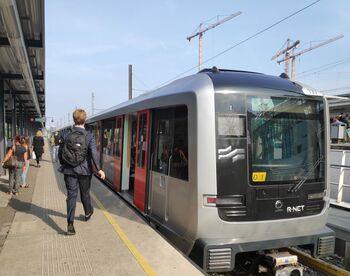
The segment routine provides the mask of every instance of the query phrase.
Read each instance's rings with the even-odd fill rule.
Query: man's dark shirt
[[[96,147],[96,143],[95,138],[93,133],[89,132],[82,128],[78,127],[73,127],[73,131],[78,131],[86,134],[87,144],[88,149],[87,154],[87,158],[79,166],[73,167],[67,164],[64,164],[58,169],[61,173],[71,175],[91,175],[95,170],[100,171],[99,159]],[[59,151],[61,151],[65,140],[67,136],[71,133],[71,129],[59,133],[61,142]]]

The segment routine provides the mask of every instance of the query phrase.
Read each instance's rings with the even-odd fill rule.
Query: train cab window
[[[187,113],[187,109],[184,105],[180,107],[155,110],[153,116],[153,120],[152,159],[152,170],[169,176],[185,180],[188,180],[188,135],[187,126],[188,122]]]
[[[264,184],[284,184],[297,183],[301,181],[308,182],[323,181],[325,172],[324,154],[325,156],[324,140],[323,103],[321,101],[297,98],[270,97],[266,96],[262,97],[255,96],[248,99],[248,127],[251,139],[250,152],[250,168],[252,172],[264,172],[266,175],[266,180]],[[253,176],[250,183],[260,185],[259,181],[255,183]]]
[[[140,114],[140,120],[138,132],[139,134],[138,139],[138,143],[137,162],[137,166],[143,168],[145,165],[145,155],[147,147],[146,137],[147,129],[147,115],[145,114]]]

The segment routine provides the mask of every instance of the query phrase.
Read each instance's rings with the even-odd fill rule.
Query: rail
[[[288,248],[287,250],[292,254],[298,256],[298,260],[300,263],[309,267],[312,269],[322,273],[326,275],[333,276],[349,276],[350,272],[334,265],[326,262],[322,260],[314,258],[308,254],[295,248]]]

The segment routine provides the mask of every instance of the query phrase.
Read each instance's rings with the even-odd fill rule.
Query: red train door
[[[123,140],[122,138],[123,136],[123,116],[119,116],[117,117],[116,118],[116,124],[114,136],[115,141],[114,150],[115,150],[114,155],[114,186],[116,190],[116,191],[120,192],[121,190],[121,181],[122,161]]]
[[[148,147],[149,135],[148,137],[149,129],[149,118],[150,113],[151,112],[148,110],[137,112],[137,118],[136,153],[135,175],[134,190],[134,203],[137,208],[144,212],[145,210],[145,196],[146,192],[147,170],[148,151]]]

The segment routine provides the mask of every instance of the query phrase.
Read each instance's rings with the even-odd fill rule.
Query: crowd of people
[[[42,133],[40,129],[32,139],[28,136],[21,136],[19,135],[15,136],[13,140],[8,140],[7,145],[6,154],[2,163],[3,167],[9,161],[13,162],[11,166],[7,165],[9,176],[9,187],[8,194],[12,196],[17,196],[19,193],[19,187],[26,188],[30,187],[27,181],[27,177],[30,165],[29,160],[33,157],[37,160],[37,164],[40,164],[40,159],[43,152],[44,142]],[[16,161],[9,160],[11,159]]]
[[[331,116],[330,123],[337,123],[341,122],[347,124],[347,128],[350,128],[350,119],[349,114],[346,114],[344,117],[343,113],[340,113],[339,115],[332,117]]]

